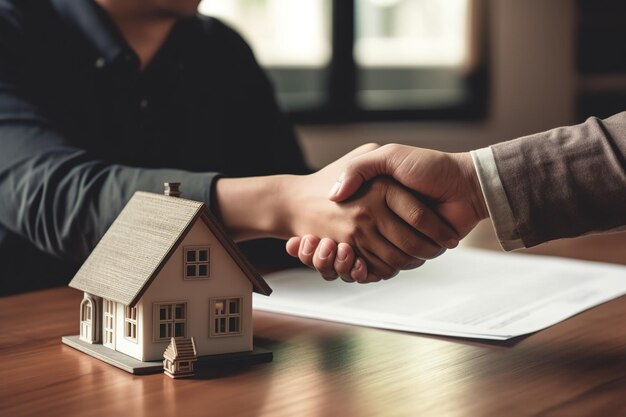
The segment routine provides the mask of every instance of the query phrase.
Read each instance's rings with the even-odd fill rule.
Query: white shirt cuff
[[[523,242],[516,227],[514,217],[502,183],[499,176],[493,153],[490,147],[488,147],[470,152],[478,177],[483,195],[485,199],[489,214],[498,238],[503,249],[509,251],[525,247]]]

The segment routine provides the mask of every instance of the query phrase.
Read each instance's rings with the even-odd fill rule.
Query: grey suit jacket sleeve
[[[512,214],[514,236],[508,235],[508,239],[519,238],[525,247],[530,247],[553,239],[578,236],[589,233],[612,230],[626,225],[626,111],[604,120],[590,118],[583,124],[560,128],[498,144],[491,147],[498,175]]]

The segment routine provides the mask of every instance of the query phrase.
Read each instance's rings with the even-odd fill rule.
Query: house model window
[[[113,301],[104,299],[103,304],[103,319],[104,325],[103,340],[103,344],[109,347],[114,348],[115,344],[114,340],[115,328],[115,304]]]
[[[160,341],[169,342],[172,337],[186,337],[187,319],[187,303],[168,303],[166,304],[155,304],[155,314],[156,318],[155,323],[155,334],[154,341]]]
[[[213,316],[212,321],[213,325],[211,331],[211,336],[219,336],[239,334],[241,331],[241,310],[242,298],[230,298],[228,299],[215,299],[211,300],[211,306],[210,310]]]
[[[187,247],[184,251],[184,275],[185,279],[206,279],[210,277],[210,248],[206,247]]]
[[[137,307],[130,307],[126,306],[125,309],[124,332],[125,337],[133,342],[137,342]]]

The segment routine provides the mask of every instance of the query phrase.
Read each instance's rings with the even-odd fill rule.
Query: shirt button
[[[105,65],[105,59],[103,57],[99,57],[95,62],[95,66],[100,69],[104,67]]]
[[[145,98],[140,101],[139,106],[142,110],[147,108],[148,104],[148,100]]]

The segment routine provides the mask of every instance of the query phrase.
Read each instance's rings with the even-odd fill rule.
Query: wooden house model
[[[197,360],[197,352],[195,346],[194,338],[176,338],[172,337],[170,343],[167,347],[163,355],[163,369],[165,374],[173,378],[178,378],[192,376],[194,375],[194,365]]]
[[[166,195],[141,192],[135,193],[72,280],[68,286],[85,292],[80,307],[80,335],[63,337],[63,342],[75,348],[133,373],[148,373],[162,369],[164,351],[173,338],[193,338],[198,357],[213,355],[251,354],[253,350],[252,315],[252,291],[269,296],[271,289],[250,264],[203,203],[180,198],[176,183],[166,184]]]

